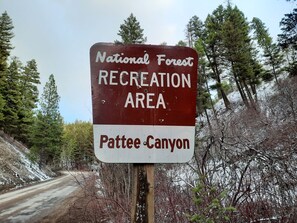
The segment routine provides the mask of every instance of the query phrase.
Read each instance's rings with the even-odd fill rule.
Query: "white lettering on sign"
[[[118,85],[125,86],[148,87],[168,87],[180,88],[178,87],[187,88],[191,88],[191,79],[190,74],[186,74],[182,73],[181,74],[175,73],[169,74],[171,73],[162,73],[152,72],[154,73],[131,71],[127,71],[109,70],[111,71],[103,70],[99,70],[98,79],[98,85]]]
[[[190,73],[179,73],[175,72],[171,73],[165,72],[142,71],[143,68],[133,68],[139,70],[121,70],[119,64],[117,69],[111,70],[104,70],[104,68],[99,70],[98,79],[98,85],[120,86],[131,87],[136,87],[136,89],[147,88],[141,92],[128,92],[123,108],[131,108],[162,109],[166,109],[165,99],[162,93],[155,93],[149,92],[150,88],[153,89],[157,87],[160,88],[191,88],[192,86]],[[148,65],[152,62],[161,67],[168,66],[187,67],[192,67],[194,64],[194,57],[176,58],[172,58],[165,54],[149,54],[144,50],[142,56],[127,56],[124,52],[110,53],[103,51],[97,51],[95,62],[98,63],[132,64],[141,65]],[[149,60],[151,55],[154,57],[153,60]],[[178,70],[184,70],[183,68]]]
[[[123,54],[125,53],[119,53],[107,56],[106,53],[106,52],[101,53],[101,51],[98,51],[96,57],[95,62],[99,62],[100,61],[101,63],[105,62],[109,63],[113,63],[130,64],[149,64],[149,55],[146,53],[145,52],[143,57],[128,57]]]
[[[159,54],[161,55],[157,55],[157,61],[159,66],[163,64],[161,63],[164,63],[168,66],[172,65],[177,66],[188,66],[192,67],[193,65],[193,59],[194,59],[193,57],[189,57],[182,59],[166,58],[166,55],[164,54]]]
[[[126,101],[124,107],[127,108],[129,107],[134,108],[146,108],[150,109],[161,108],[166,109],[166,107],[163,95],[160,93],[156,99],[156,97],[155,93],[145,93],[147,94],[141,93],[136,93],[133,97],[133,95],[130,91],[127,96]]]
[[[98,62],[102,63],[106,62],[106,63],[127,64],[142,64],[146,65],[150,64],[149,54],[144,51],[144,55],[139,57],[131,57],[127,56],[126,57],[124,53],[118,53],[110,55],[109,54],[108,56],[106,52],[97,51],[95,62],[97,63]],[[159,54],[155,56],[157,57],[157,63],[160,67],[160,65],[173,66],[188,66],[192,67],[194,58],[192,57],[182,58],[184,59],[167,58],[166,54]]]
[[[125,86],[134,86],[138,88],[145,87],[156,87],[191,88],[191,81],[190,74],[166,73],[158,73],[154,72],[151,74],[148,72],[127,71],[109,70],[111,71],[103,70],[99,70],[98,79],[98,85],[105,85],[118,86],[116,85]],[[124,108],[133,108],[162,109],[166,109],[166,104],[162,93],[157,94],[148,92],[144,93],[138,92],[133,95],[130,91],[127,96],[125,101]]]

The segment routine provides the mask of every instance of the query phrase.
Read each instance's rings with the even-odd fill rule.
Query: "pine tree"
[[[3,108],[3,112],[4,118],[1,124],[5,132],[14,136],[18,135],[19,129],[18,130],[19,122],[19,113],[20,115],[22,101],[21,100],[20,85],[20,81],[21,71],[22,65],[18,58],[14,57],[7,70],[3,73],[5,75],[3,75],[6,81],[6,83],[2,90],[3,90],[2,96],[5,101],[5,104]]]
[[[193,16],[190,20],[187,25],[187,33],[188,45],[193,48],[198,40],[199,39],[205,39],[203,38],[204,30],[204,25],[200,19],[196,16]]]
[[[264,77],[266,79],[270,79],[270,75],[274,77],[277,84],[278,82],[277,76],[281,73],[281,69],[282,65],[284,62],[284,58],[281,52],[279,47],[274,43],[273,42],[264,23],[258,18],[253,18],[252,23],[252,27],[254,30],[254,34],[259,46],[263,49],[263,53],[265,60],[265,65],[269,66],[270,68]]]
[[[32,127],[31,132],[31,136],[32,152],[39,156],[39,165],[40,167],[45,164],[56,164],[59,158],[61,150],[62,141],[63,123],[62,118],[59,112],[59,104],[60,96],[58,95],[56,83],[53,75],[50,75],[48,82],[45,85],[42,96],[40,102],[40,109],[37,114],[36,120]]]
[[[185,47],[187,46],[187,43],[181,40],[176,44],[176,46],[180,46]]]
[[[28,61],[25,67],[23,72],[21,81],[23,93],[24,94],[27,96],[23,98],[26,100],[27,105],[31,110],[37,107],[38,97],[38,90],[37,85],[40,84],[40,74],[39,74],[36,61],[34,59],[29,61]]]
[[[216,120],[216,114],[211,97],[211,96],[208,84],[208,78],[206,70],[206,64],[207,64],[205,56],[203,44],[201,39],[200,39],[196,42],[195,47],[196,51],[197,51],[199,56],[198,71],[199,76],[198,81],[198,89],[196,103],[197,108],[196,110],[199,116],[200,115],[204,113],[205,113],[210,129],[212,128],[208,113],[207,114],[207,109],[212,108],[213,110],[214,116]]]
[[[297,64],[296,60],[297,56],[297,8],[295,8],[292,13],[285,14],[285,17],[281,20],[280,25],[283,34],[279,34],[278,37],[279,45],[288,52],[289,63],[289,67],[288,70],[291,76],[292,75],[297,75]]]
[[[14,29],[11,18],[8,16],[7,12],[4,12],[0,18],[0,75],[7,67],[7,62],[9,55],[10,57],[10,52],[13,48],[11,44],[11,39],[12,39],[14,35],[12,31],[13,27]]]
[[[232,8],[229,3],[226,10],[226,16],[225,21],[222,28],[222,32],[223,42],[225,49],[225,55],[228,62],[230,63],[235,82],[240,94],[242,99],[246,106],[250,107],[251,105],[253,106],[255,102],[251,91],[249,85],[256,84],[256,78],[254,73],[252,61],[253,61],[253,52],[251,43],[251,39],[249,36],[249,31],[250,27],[243,13],[236,7]]]
[[[218,93],[222,98],[227,109],[231,109],[231,105],[229,100],[222,85],[221,76],[223,72],[224,62],[224,57],[223,57],[225,49],[224,50],[222,35],[222,27],[225,20],[225,10],[221,4],[213,13],[206,18],[205,25],[205,43],[209,65],[213,73],[212,77],[216,80],[216,86]]]
[[[59,107],[60,96],[58,95],[57,88],[53,74],[51,74],[48,81],[45,85],[41,99],[40,103],[42,115],[49,117],[54,120],[56,120],[60,118]]]
[[[212,13],[214,14],[208,16],[204,24],[202,22],[197,16],[193,16],[190,20],[187,26],[187,31],[189,42],[192,46],[192,44],[196,45],[199,40],[201,45],[204,52],[203,53],[206,57],[207,61],[206,66],[210,69],[211,77],[216,80],[216,86],[219,95],[223,98],[224,104],[227,109],[231,108],[230,102],[222,86],[221,80],[221,76],[223,72],[223,50],[221,28],[223,24],[224,20],[224,10],[222,6],[220,6]]]
[[[35,60],[30,60],[32,61],[28,61],[26,65],[23,69],[23,70],[20,81],[20,89],[21,93],[22,103],[21,111],[19,115],[19,119],[20,123],[19,128],[19,133],[17,138],[23,142],[23,143],[27,143],[28,142],[29,134],[29,129],[32,124],[33,124],[34,118],[34,110],[37,106],[38,98],[38,90],[37,85],[40,84],[39,77],[39,73],[37,69],[37,64]]]
[[[143,34],[143,30],[140,26],[140,24],[137,20],[135,16],[131,13],[129,17],[125,20],[124,19],[124,24],[120,25],[120,29],[118,33],[122,40],[120,41],[115,41],[125,44],[141,44],[146,42],[146,36],[145,38]]]
[[[297,8],[295,8],[292,13],[285,14],[285,17],[281,20],[280,25],[282,32],[283,33],[278,35],[279,39],[279,44],[284,48],[291,46],[296,50],[297,50]]]
[[[1,126],[0,127],[4,127],[2,126],[4,117],[3,110],[6,103],[4,96],[4,92],[7,87],[7,83],[6,74],[8,66],[8,58],[10,54],[11,49],[13,49],[12,45],[11,44],[11,39],[12,39],[14,35],[12,31],[13,27],[12,21],[10,17],[8,16],[7,12],[4,12],[0,17],[0,123],[2,122]]]

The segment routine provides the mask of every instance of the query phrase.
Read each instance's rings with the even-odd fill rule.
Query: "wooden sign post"
[[[133,223],[154,223],[154,164],[133,164],[133,184],[132,205],[131,218]]]
[[[134,182],[132,216],[133,222],[153,222],[154,204],[154,163],[181,163],[189,161],[192,157],[194,152],[197,76],[198,56],[195,50],[187,47],[143,45],[118,45],[103,43],[97,43],[92,46],[90,50],[91,77],[93,115],[94,148],[96,157],[103,162],[116,163],[134,163]]]

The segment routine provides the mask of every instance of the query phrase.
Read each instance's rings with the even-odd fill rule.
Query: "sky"
[[[181,40],[186,41],[185,31],[186,26],[192,16],[197,15],[203,22],[208,14],[210,14],[221,4],[225,6],[228,0],[126,0],[0,0],[0,13],[7,11],[13,22],[14,27],[13,31],[15,36],[12,40],[13,49],[11,55],[19,58],[23,64],[32,59],[36,59],[40,75],[41,85],[39,89],[40,94],[51,73],[54,75],[60,98],[60,112],[66,123],[71,123],[77,120],[86,121],[92,121],[92,113],[89,52],[91,46],[98,42],[111,42],[122,39],[117,35],[120,26],[131,13],[136,17],[147,38],[146,44],[160,44],[165,42],[169,45],[175,45]],[[285,0],[231,0],[232,4],[237,6],[245,15],[250,22],[254,16],[260,18],[269,29],[269,33],[275,40],[280,32],[279,23],[285,14],[292,11],[296,4]]]

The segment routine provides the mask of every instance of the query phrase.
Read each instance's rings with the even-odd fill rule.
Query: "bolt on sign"
[[[179,47],[147,45],[118,45],[103,43],[95,43],[90,50],[91,77],[92,95],[94,142],[94,146],[96,157],[103,162],[122,163],[179,163],[189,161],[193,155],[194,149],[195,122],[198,56],[195,50],[187,47]]]

